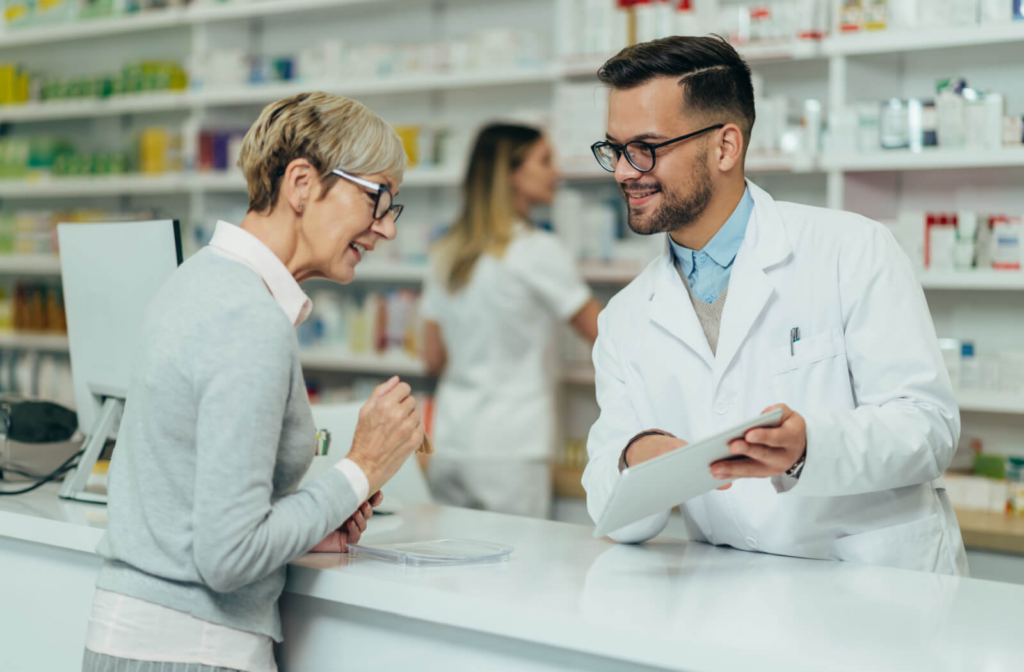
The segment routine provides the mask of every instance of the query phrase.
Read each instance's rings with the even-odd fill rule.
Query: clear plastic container
[[[442,566],[505,561],[515,548],[509,546],[478,541],[458,539],[443,539],[438,540],[402,543],[371,545],[350,545],[349,550],[350,557],[357,558],[364,556],[401,565],[416,566]]]

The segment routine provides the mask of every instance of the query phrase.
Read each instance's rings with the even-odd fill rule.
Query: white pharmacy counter
[[[1020,619],[1024,586],[848,564],[786,558],[664,539],[637,548],[591,538],[591,528],[426,505],[408,505],[395,515],[372,518],[365,541],[379,542],[463,538],[510,544],[517,549],[506,563],[444,568],[405,568],[370,559],[331,554],[307,556],[292,564],[281,606],[286,638],[277,655],[283,672],[350,670],[606,671],[667,669],[691,672],[820,672],[830,670],[857,672],[1006,672],[1024,669]],[[104,507],[57,500],[55,486],[28,495],[0,498],[0,669],[5,672],[68,671],[78,669],[99,558],[92,552],[106,527]]]

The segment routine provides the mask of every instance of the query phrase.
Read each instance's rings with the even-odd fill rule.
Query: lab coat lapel
[[[714,367],[714,358],[704,332],[694,310],[690,297],[679,276],[666,237],[665,248],[657,263],[649,309],[649,319],[681,341],[703,359],[710,369]]]
[[[728,294],[723,312],[716,357],[714,361],[714,383],[716,387],[764,310],[776,292],[766,271],[788,259],[792,252],[778,209],[771,196],[748,181],[748,187],[755,203],[754,209],[743,242],[735,260],[729,283]]]

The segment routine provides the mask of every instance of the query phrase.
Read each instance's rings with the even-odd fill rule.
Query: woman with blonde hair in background
[[[533,207],[552,204],[559,179],[550,142],[535,128],[497,123],[485,128],[476,139],[465,180],[462,211],[449,232],[434,248],[421,308],[425,321],[425,359],[430,375],[440,376],[436,397],[434,432],[439,451],[430,462],[429,478],[434,496],[439,503],[534,517],[548,517],[551,499],[551,464],[556,442],[556,324],[567,321],[591,345],[596,338],[599,307],[576,270],[574,262],[555,235],[539,229],[528,218]]]
[[[283,638],[277,603],[285,583],[286,564],[312,550],[341,551],[359,539],[383,486],[423,441],[423,425],[409,386],[394,379],[377,388],[361,411],[348,457],[299,488],[299,483],[313,460],[316,432],[303,378],[295,329],[309,314],[312,306],[298,283],[312,277],[350,283],[360,259],[382,240],[393,240],[402,206],[393,203],[407,162],[395,130],[361,104],[338,96],[308,92],[268,105],[244,138],[239,165],[248,183],[249,209],[240,226],[219,222],[210,245],[184,262],[147,308],[110,476],[108,529],[97,551],[104,558],[88,626],[83,671],[92,672],[209,672],[213,670],[276,672],[273,645]]]

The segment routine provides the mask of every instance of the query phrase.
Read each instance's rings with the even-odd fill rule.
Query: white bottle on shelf
[[[682,36],[696,36],[705,34],[695,6],[695,0],[678,0],[675,10],[673,22],[674,26],[674,34]]]
[[[658,15],[655,0],[639,0],[633,7],[636,29],[636,39],[637,43],[643,43],[655,40],[658,36],[658,30],[657,21]]]
[[[656,0],[655,6],[656,38],[659,39],[675,35],[675,8],[672,0]]]
[[[981,376],[979,362],[975,352],[974,343],[970,341],[963,341],[961,344],[961,356],[959,376],[959,384],[961,389],[968,390],[980,389]]]

